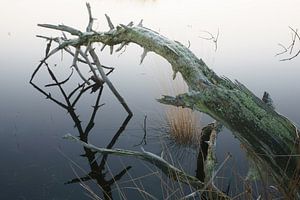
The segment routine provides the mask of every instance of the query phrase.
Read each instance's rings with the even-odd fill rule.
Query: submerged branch
[[[67,139],[72,140],[77,142],[85,147],[102,154],[105,155],[109,155],[109,154],[113,155],[122,156],[130,156],[138,158],[144,160],[153,164],[161,170],[167,175],[177,181],[185,183],[191,185],[195,188],[201,189],[204,185],[203,183],[196,178],[192,176],[188,175],[181,170],[170,164],[162,158],[152,153],[146,151],[142,149],[142,152],[126,150],[124,149],[112,149],[100,148],[88,143],[86,143],[82,141],[76,137],[70,134],[64,135],[64,139]]]
[[[82,141],[76,137],[70,134],[67,134],[62,138],[72,140],[84,146],[84,147],[101,154],[105,156],[109,155],[124,156],[129,156],[137,158],[148,162],[154,165],[159,169],[166,175],[176,181],[187,184],[191,186],[195,189],[201,192],[203,196],[211,195],[219,199],[231,199],[220,191],[210,183],[205,184],[198,179],[193,176],[188,175],[188,174],[172,165],[162,158],[150,152],[146,151],[142,148],[142,152],[128,150],[122,149],[118,149],[100,148],[88,143]],[[212,185],[212,191],[208,192],[206,188],[210,185]]]

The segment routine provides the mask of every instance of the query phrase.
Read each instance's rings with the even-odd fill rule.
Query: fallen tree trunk
[[[179,71],[189,88],[189,92],[175,97],[165,96],[157,101],[165,104],[186,107],[206,113],[229,128],[233,133],[241,142],[255,153],[261,165],[269,167],[270,172],[277,184],[283,188],[285,194],[291,194],[295,195],[299,188],[299,147],[299,131],[295,125],[285,117],[276,112],[273,107],[265,103],[239,82],[233,82],[226,78],[220,77],[213,72],[202,60],[198,58],[186,47],[177,41],[173,41],[163,36],[156,32],[142,26],[142,24],[135,26],[131,25],[133,24],[113,26],[109,18],[107,17],[110,26],[110,30],[106,32],[95,32],[91,28],[84,32],[62,25],[57,26],[46,24],[38,24],[43,27],[67,32],[78,37],[72,39],[60,38],[62,42],[59,45],[58,49],[64,49],[70,46],[77,48],[81,46],[87,46],[88,49],[91,44],[100,42],[111,47],[120,44],[119,50],[129,43],[135,43],[144,48],[144,52],[142,56],[142,61],[147,53],[152,51],[166,59],[171,65],[174,73],[173,79]],[[287,187],[292,183],[296,187]]]

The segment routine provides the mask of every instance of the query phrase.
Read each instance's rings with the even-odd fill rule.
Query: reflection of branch
[[[31,85],[40,92],[46,96],[46,99],[48,99],[54,102],[61,107],[65,109],[69,108],[68,107],[59,101],[52,97],[51,93],[48,93],[43,90],[35,84],[32,82],[30,82]]]
[[[67,182],[66,184],[69,184],[79,182],[84,182],[90,180],[95,179],[100,187],[101,187],[103,191],[102,191],[105,199],[107,199],[111,200],[112,198],[111,187],[115,182],[119,180],[125,175],[127,171],[131,169],[131,166],[124,167],[124,169],[116,175],[108,180],[105,179],[106,175],[105,171],[104,173],[106,163],[108,156],[109,155],[104,155],[99,165],[96,161],[97,159],[95,156],[95,152],[90,149],[84,147],[85,155],[88,159],[91,170],[91,172],[85,176],[81,178],[79,178],[79,177]],[[91,117],[85,129],[84,135],[80,135],[81,140],[83,141],[87,141],[88,135],[91,129],[93,128],[94,124],[94,120],[96,113],[98,109],[101,105],[99,107],[100,91],[96,101]],[[107,146],[107,148],[112,148],[121,134],[125,129],[132,116],[128,115],[127,117],[117,132],[114,136],[111,141]],[[99,90],[102,91],[103,87]]]
[[[56,83],[50,84],[45,85],[45,87],[49,87],[54,86],[61,85],[65,83],[70,79],[73,74],[73,70],[72,70],[70,75],[68,76],[70,77],[68,77],[64,80],[60,82]]]
[[[294,51],[296,43],[296,40],[300,41],[300,37],[298,33],[298,29],[294,29],[291,27],[288,28],[291,30],[292,34],[292,39],[291,44],[287,47],[279,43],[278,45],[283,48],[283,51],[276,54],[275,56],[277,56],[282,55],[287,53],[292,56],[279,60],[282,61],[286,61],[291,60],[298,56],[300,53],[300,47],[299,50],[295,53],[293,54],[295,55],[292,55]]]
[[[170,164],[162,158],[156,155],[151,153],[144,150],[142,152],[126,150],[124,149],[115,149],[99,148],[91,144],[86,143],[71,135],[72,134],[68,134],[63,137],[67,139],[73,140],[79,143],[85,147],[102,154],[105,155],[109,155],[109,154],[121,156],[129,156],[136,157],[151,163],[153,164],[160,169],[167,175],[172,178],[173,178],[178,181],[189,184],[196,188],[200,188],[203,187],[203,183],[196,178],[185,173],[179,169],[174,166]]]
[[[121,134],[125,129],[130,120],[132,116],[130,115],[128,115],[122,124],[119,129],[114,136],[111,141],[107,146],[106,148],[109,149],[111,149],[114,145]],[[99,165],[100,170],[101,169],[105,169],[104,168],[108,155],[103,155],[103,157]]]
[[[103,90],[103,87],[101,87],[97,97],[95,105],[93,107],[93,111],[89,121],[84,132],[86,136],[87,135],[88,135],[91,130],[94,126],[95,123],[94,122],[95,117],[97,112],[100,107],[104,105],[104,104],[99,105],[100,98]]]
[[[93,127],[94,127],[96,114],[98,110],[103,104],[100,105],[100,98],[102,94],[103,88],[103,84],[98,82],[97,79],[89,78],[96,83],[85,87],[87,83],[86,81],[76,87],[68,94],[66,92],[63,87],[64,84],[68,82],[73,74],[72,72],[64,81],[59,81],[56,77],[54,73],[50,68],[46,62],[43,62],[46,66],[49,74],[54,83],[46,85],[45,87],[54,86],[58,87],[64,99],[64,103],[52,97],[50,93],[49,94],[41,88],[36,85],[31,81],[30,83],[39,91],[43,94],[49,99],[56,103],[63,108],[68,111],[68,112],[75,124],[75,126],[78,130],[80,140],[87,142],[88,140],[88,136]],[[106,175],[104,171],[108,155],[104,155],[99,165],[96,161],[95,154],[96,153],[87,148],[84,148],[85,154],[82,156],[87,157],[91,170],[87,175],[80,177],[76,175],[77,177],[65,183],[66,184],[79,183],[86,189],[84,182],[91,180],[96,180],[98,184],[102,189],[103,194],[105,199],[112,199],[111,187],[114,183],[122,178],[131,167],[131,166],[123,167],[125,168],[108,180],[104,179]],[[94,92],[99,89],[99,91],[94,105],[92,106],[93,108],[89,121],[84,129],[79,118],[75,111],[75,106],[76,104],[82,96],[84,94],[90,89]],[[116,142],[120,135],[125,129],[127,125],[131,118],[130,114],[125,120],[111,141],[106,147],[111,149]],[[113,69],[112,69],[105,75],[107,76],[111,73]],[[49,47],[47,46],[46,55]]]
[[[217,51],[217,49],[218,45],[217,45],[219,34],[219,28],[216,36],[215,36],[211,33],[207,31],[201,31],[208,34],[210,36],[208,37],[202,37],[200,36],[198,37],[206,40],[210,40],[214,42],[213,43],[215,44],[215,51]]]
[[[139,144],[133,146],[135,147],[143,144],[143,142],[145,146],[147,143],[147,115],[144,116],[144,121],[143,128],[144,134],[143,138]]]
[[[202,192],[203,187],[207,187],[205,184],[198,179],[193,176],[188,175],[188,174],[172,165],[162,158],[150,152],[146,151],[142,148],[142,152],[128,150],[122,149],[114,149],[100,148],[88,143],[82,141],[75,137],[70,134],[68,134],[64,136],[65,139],[69,139],[77,142],[84,146],[86,148],[104,155],[111,155],[109,154],[120,156],[126,156],[135,157],[153,164],[154,165],[158,168],[165,174],[171,178],[179,182],[185,183]],[[210,194],[217,198],[225,199],[229,199],[230,198],[223,193],[215,188],[211,188],[213,189],[213,191],[209,191]],[[203,195],[207,193],[207,190],[203,190]]]

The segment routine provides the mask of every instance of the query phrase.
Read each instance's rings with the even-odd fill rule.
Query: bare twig
[[[108,25],[111,31],[112,30],[114,29],[114,26],[110,18],[106,13],[105,16],[107,20]]]
[[[102,65],[101,65],[97,55],[96,54],[93,48],[89,52],[93,60],[96,65],[99,72],[104,82],[108,85],[110,89],[117,98],[124,108],[128,113],[129,115],[133,115],[132,111],[130,109],[121,95],[120,95],[111,82],[107,77],[103,70]]]
[[[145,47],[141,56],[140,64],[142,64],[142,63],[148,52],[148,51]]]
[[[116,49],[116,52],[120,51],[122,48],[128,44],[128,42],[122,42],[119,48]]]
[[[93,22],[94,20],[92,16],[91,9],[91,7],[89,3],[86,3],[87,11],[88,9],[89,18],[89,22],[87,27],[86,30],[88,32],[92,31]]]
[[[52,39],[49,39],[49,43],[47,44],[45,52],[45,56],[47,56],[49,53],[51,47]]]
[[[292,34],[292,41],[290,51],[289,53],[292,54],[296,39],[298,29],[294,30],[293,28],[289,27],[292,31],[292,32],[296,34]]]
[[[82,35],[82,32],[74,28],[64,25],[59,25],[43,24],[38,24],[38,26],[46,28],[58,30],[67,32],[71,34],[71,35],[75,35],[78,36]]]
[[[93,67],[91,62],[87,56],[83,51],[79,49],[79,54],[84,58],[86,62],[93,74],[95,78],[99,79],[100,80],[101,80],[97,74],[97,73],[94,67]]]
[[[287,52],[288,50],[285,46],[280,43],[278,43],[278,47],[279,46],[283,48],[283,51],[276,54],[275,56],[278,56],[283,54]],[[288,46],[288,48],[289,48],[289,47]]]
[[[115,28],[110,18],[106,13],[105,15],[106,19],[110,30],[109,31],[115,30],[113,29]],[[110,45],[110,54],[114,53],[113,52],[113,45]],[[106,44],[104,44],[101,49],[102,52],[106,46]]]
[[[143,126],[143,130],[144,134],[142,139],[140,143],[135,145],[134,146],[134,147],[142,145],[142,144],[145,145],[147,144],[147,115],[144,116]]]
[[[73,58],[73,63],[72,65],[76,70],[78,74],[83,81],[89,85],[90,85],[89,81],[85,78],[79,69],[77,64],[79,52],[80,52],[80,47],[76,48],[74,57]]]
[[[219,31],[219,30],[218,28],[217,35],[215,36],[211,33],[207,31],[201,31],[208,34],[210,36],[208,37],[204,37],[200,36],[198,37],[206,40],[210,40],[213,41],[213,42],[215,46],[215,51],[217,51],[218,45]]]
[[[285,58],[279,60],[281,61],[288,61],[293,59],[299,55],[300,53],[300,47],[298,47],[298,51],[293,54],[293,53],[295,49],[296,41],[300,42],[300,37],[298,33],[298,29],[294,29],[291,27],[288,28],[291,30],[292,34],[291,44],[287,47],[281,44],[282,43],[277,44],[282,48],[283,48],[283,51],[280,52],[275,55],[276,56],[282,55],[287,53],[292,56]]]
[[[68,47],[65,47],[64,50],[70,54],[70,55],[74,57],[75,56],[75,52],[74,54]],[[78,57],[77,60],[78,62],[86,64],[88,63],[84,60]],[[103,68],[108,69],[111,71],[112,70],[114,70],[114,67],[110,67],[108,66],[102,65]],[[91,64],[94,65],[96,64],[92,62]],[[96,69],[95,66],[94,69]]]

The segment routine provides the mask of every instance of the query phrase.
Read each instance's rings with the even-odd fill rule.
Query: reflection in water
[[[86,87],[86,82],[80,84],[68,94],[63,88],[63,85],[68,82],[73,74],[73,69],[71,74],[68,78],[63,81],[59,82],[53,72],[50,68],[47,63],[45,63],[49,74],[54,82],[54,83],[45,85],[45,87],[57,86],[64,98],[65,103],[56,99],[49,93],[32,82],[30,82],[36,89],[45,95],[47,99],[49,99],[57,104],[68,112],[74,122],[76,127],[78,131],[80,140],[87,142],[89,135],[95,124],[95,119],[98,109],[105,104],[100,104],[100,100],[102,93],[104,85],[102,84],[92,78],[90,79],[94,81],[94,83]],[[82,177],[77,177],[71,180],[66,182],[65,184],[79,183],[84,185],[84,182],[92,180],[95,180],[102,190],[105,199],[112,199],[112,191],[111,187],[125,175],[127,171],[131,169],[131,166],[123,167],[125,168],[109,179],[106,178],[105,166],[106,166],[108,155],[103,156],[100,162],[97,161],[96,152],[84,147],[84,153],[82,156],[87,158],[90,168],[90,172]],[[89,120],[86,127],[83,126],[79,117],[75,110],[75,107],[77,103],[82,96],[89,91],[92,93],[97,93],[97,97]],[[114,145],[123,131],[124,131],[132,116],[133,115],[128,115],[125,119],[120,127],[114,136],[106,147],[107,149],[111,149]],[[106,75],[108,75],[114,70],[110,69]]]
[[[64,80],[59,82],[54,73],[46,62],[43,61],[47,69],[50,76],[55,83],[45,85],[45,87],[53,87],[57,86],[65,101],[60,101],[52,96],[51,93],[47,93],[44,89],[31,82],[32,85],[49,99],[67,111],[71,117],[78,131],[80,140],[88,144],[88,137],[95,124],[95,119],[98,109],[105,104],[99,104],[103,89],[103,83],[100,83],[92,78],[89,79],[95,82],[90,85],[86,86],[86,82],[84,82],[73,89],[71,92],[67,93],[63,87],[68,82],[72,76],[74,71]],[[85,182],[93,180],[100,186],[105,199],[113,199],[112,186],[124,176],[131,167],[131,166],[124,167],[123,169],[108,179],[106,178],[107,173],[105,169],[107,164],[108,154],[104,154],[101,160],[98,162],[97,152],[85,147],[84,148],[84,153],[82,156],[87,158],[89,164],[90,170],[87,174],[81,177],[78,176],[66,182],[66,184],[80,183],[92,195],[96,195],[86,187]],[[91,91],[91,93],[96,93],[96,99],[88,122],[85,127],[83,125],[75,108],[80,99],[86,93]],[[213,129],[215,128],[213,124],[203,129],[204,135],[202,139],[203,146],[200,148],[197,165],[196,176],[199,180],[204,181],[206,170],[204,166],[207,158],[208,145],[204,145],[205,141],[210,139],[210,135]],[[112,149],[119,137],[125,129],[130,120],[133,115],[128,115],[110,142],[106,147],[106,149]],[[146,128],[147,116],[144,117],[144,136],[142,142],[136,145],[146,144],[147,126]],[[179,169],[177,176],[179,177],[184,175],[187,180],[188,175],[183,172],[179,173]],[[169,173],[173,174],[168,170],[162,170],[166,175],[171,177]],[[159,169],[159,163],[151,160],[152,164],[155,164]],[[187,181],[185,179],[181,180],[173,177],[176,181],[181,182]],[[114,69],[110,69],[107,74],[108,76]],[[191,176],[193,180],[198,180]],[[206,196],[208,194],[204,193],[202,195]],[[164,168],[167,166],[160,166]]]
[[[106,180],[105,166],[107,161],[108,155],[104,155],[98,165],[97,160],[97,159],[95,155],[96,153],[87,148],[84,148],[85,154],[81,156],[87,157],[91,171],[86,176],[78,178],[72,179],[73,180],[67,182],[66,184],[77,183],[82,183],[86,181],[92,180],[96,180],[97,184],[101,187],[105,199],[112,199],[112,193],[111,188],[114,183],[122,178],[131,167],[132,166],[129,166],[125,168],[120,172],[113,177],[108,180]],[[124,121],[123,123],[106,148],[110,149],[113,147],[121,133],[123,132],[131,118],[130,114]],[[82,141],[87,141],[88,139],[88,133],[84,132],[83,138],[81,134],[80,137]],[[79,132],[80,129],[80,124],[78,127],[76,123],[76,126]]]

